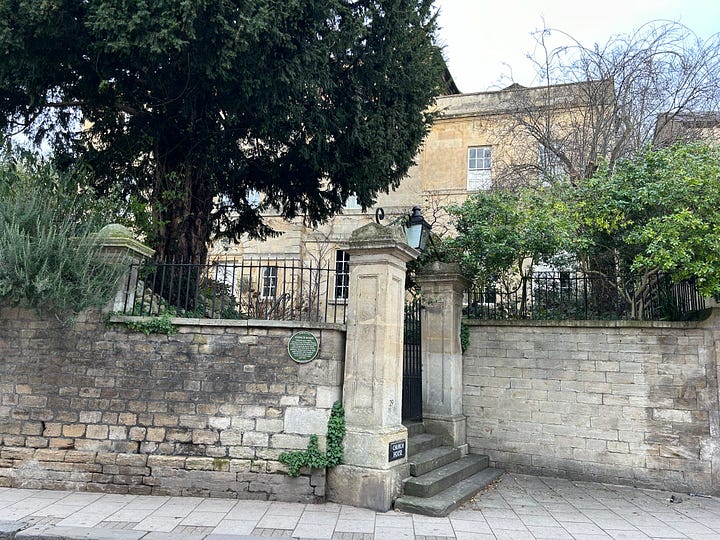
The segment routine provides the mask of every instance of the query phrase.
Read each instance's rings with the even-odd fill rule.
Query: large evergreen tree
[[[285,218],[301,216],[314,225],[340,211],[346,198],[355,193],[363,206],[370,206],[378,193],[398,185],[407,170],[431,120],[428,107],[441,89],[442,60],[432,40],[435,26],[431,0],[0,0],[0,121],[6,132],[26,130],[38,141],[52,135],[57,155],[88,163],[101,191],[115,193],[151,210],[149,238],[160,256],[204,261],[212,233],[236,236],[246,232],[261,238],[271,233],[260,215],[267,208],[278,208]],[[247,199],[252,190],[264,196],[258,206]]]

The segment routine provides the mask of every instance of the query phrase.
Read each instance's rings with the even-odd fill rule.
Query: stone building
[[[684,141],[688,142],[697,140],[720,141],[720,112],[687,112],[675,114],[666,113],[658,115],[654,136],[654,144],[665,145],[678,141]]]
[[[443,208],[449,204],[461,202],[471,193],[496,187],[505,187],[520,183],[544,182],[553,177],[572,175],[574,166],[584,167],[583,159],[575,159],[588,153],[578,133],[593,128],[589,124],[607,112],[613,96],[612,81],[591,81],[545,87],[528,88],[515,84],[502,90],[467,94],[456,93],[438,97],[435,105],[437,117],[416,157],[416,165],[409,170],[407,177],[396,190],[379,196],[375,207],[362,210],[355,200],[348,199],[344,212],[318,228],[306,227],[300,219],[285,221],[278,215],[266,214],[267,223],[282,235],[265,241],[243,239],[237,244],[215,244],[211,250],[211,258],[218,260],[239,260],[300,261],[346,269],[347,254],[343,248],[352,231],[375,220],[377,210],[382,209],[385,216],[384,225],[409,214],[414,206],[420,206],[427,221],[433,225],[433,232],[440,235],[450,233],[450,224]],[[348,289],[338,286],[335,293],[340,300]],[[267,270],[267,280],[275,279],[272,270]]]

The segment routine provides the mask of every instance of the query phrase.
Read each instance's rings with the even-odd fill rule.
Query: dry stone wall
[[[342,326],[273,322],[259,326],[250,321],[185,321],[174,336],[144,334],[130,331],[121,324],[105,325],[99,313],[88,313],[72,327],[62,327],[55,319],[41,318],[32,311],[0,306],[0,486],[87,490],[118,493],[216,496],[314,502],[325,498],[325,473],[319,470],[291,479],[277,459],[282,451],[306,448],[310,434],[317,433],[323,445],[330,409],[341,396],[345,334]],[[319,339],[319,357],[306,364],[295,363],[288,355],[287,346],[292,333],[307,329]]]
[[[470,321],[470,345],[464,357],[464,412],[468,418],[468,441],[472,452],[487,453],[495,465],[512,471],[715,494],[720,488],[720,433],[718,399],[718,353],[720,318],[716,309],[706,321],[681,323],[645,322],[512,322]]]

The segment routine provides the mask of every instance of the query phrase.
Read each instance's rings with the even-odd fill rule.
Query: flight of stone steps
[[[421,422],[406,424],[408,431],[408,462],[410,466],[410,477],[403,481],[403,495],[395,501],[394,508],[401,511],[432,516],[446,516],[502,475],[503,471],[489,467],[489,458],[485,455],[468,454],[462,457],[460,449],[441,445],[441,437],[426,432]]]

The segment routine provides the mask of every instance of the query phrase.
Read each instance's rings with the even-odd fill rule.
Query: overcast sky
[[[706,39],[720,31],[720,0],[605,0],[601,3],[578,0],[435,0],[435,6],[439,8],[440,42],[445,45],[445,55],[453,78],[461,91],[467,93],[501,88],[501,76],[512,73],[514,81],[526,85],[533,85],[533,70],[525,55],[536,47],[530,33],[545,26],[557,29],[573,36],[584,45],[590,46],[594,43],[606,43],[611,35],[630,33],[651,20],[660,19],[680,22],[690,28],[701,38]]]

